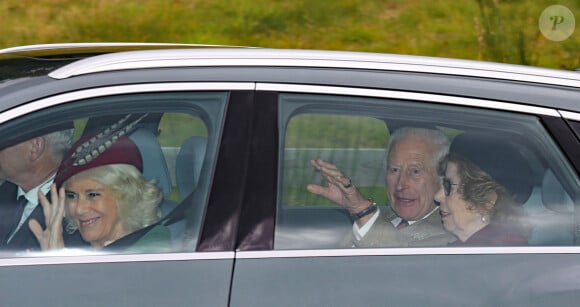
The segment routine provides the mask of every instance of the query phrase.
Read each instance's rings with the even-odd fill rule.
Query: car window
[[[5,153],[34,137],[45,137],[49,134],[65,129],[75,129],[72,138],[73,148],[85,155],[81,149],[106,139],[83,159],[74,158],[74,166],[60,167],[55,179],[58,183],[59,174],[84,164],[99,166],[118,163],[114,162],[90,162],[100,159],[124,159],[118,157],[133,155],[132,147],[123,147],[112,154],[108,154],[125,132],[114,134],[127,128],[126,135],[135,148],[140,160],[134,163],[133,157],[120,163],[139,166],[138,177],[143,176],[144,180],[134,178],[120,170],[121,176],[111,170],[89,175],[84,170],[73,173],[63,184],[66,189],[65,219],[63,224],[66,253],[85,252],[125,253],[194,251],[210,184],[210,179],[228,93],[210,92],[192,93],[170,93],[129,94],[118,96],[109,96],[73,101],[26,115],[3,124],[0,134],[5,136],[0,156],[5,182],[0,186],[3,210],[0,217],[5,224],[10,224],[15,216],[11,206],[17,196],[20,179],[13,175],[14,171],[5,171],[10,163],[21,162],[13,154],[9,161]],[[4,228],[2,232],[14,232],[13,238],[0,244],[2,252],[10,256],[42,251],[27,225],[29,219],[39,219],[44,229],[48,229],[43,218],[41,205],[33,206],[30,200],[28,217],[21,217],[21,225],[15,232]],[[103,186],[104,191],[112,191],[112,201],[104,202],[100,208],[94,200],[108,193],[94,187],[78,186],[85,177]],[[95,245],[95,232],[111,230],[122,231],[102,246]],[[24,160],[23,164],[14,166],[14,170],[32,168],[32,162]],[[68,153],[64,158],[63,164],[74,154]],[[109,222],[116,226],[107,228]],[[52,182],[53,174],[47,182]]]
[[[574,200],[577,196],[579,185],[577,175],[544,128],[538,117],[492,110],[388,99],[322,95],[280,94],[280,124],[279,192],[275,244],[275,249],[302,249],[368,247],[440,246],[472,243],[479,246],[510,245],[573,245],[575,241],[574,232]],[[406,183],[392,190],[398,204],[391,206],[393,201],[389,195],[389,174],[399,172],[411,180],[419,178],[422,168],[401,162],[395,167],[387,166],[386,146],[394,133],[404,134],[410,127],[438,131],[449,140],[451,151],[476,165],[510,193],[493,201],[497,209],[483,211],[464,201],[466,210],[453,209],[452,193],[447,197],[441,179],[454,175],[446,172],[437,172],[437,186],[434,191],[425,191],[406,187]],[[309,163],[313,159],[321,159],[336,166],[343,176],[330,179],[347,187],[351,181],[364,199],[373,199],[380,213],[370,229],[353,229],[354,215],[342,206],[306,189],[310,183],[325,189],[332,185]],[[417,221],[411,220],[411,225],[429,224],[432,228],[423,228],[421,233],[397,228],[403,219],[398,215],[405,215],[405,204],[410,206],[431,194],[435,210]],[[464,217],[477,216],[483,224],[473,232],[477,236],[463,242],[460,228]],[[379,233],[380,227],[388,227],[402,241],[393,245],[388,242],[388,235]],[[469,193],[476,181],[456,187],[447,179],[454,193]],[[356,245],[366,240],[374,241],[367,244]],[[497,240],[488,238],[497,232]],[[485,201],[492,202],[488,192]],[[439,239],[428,240],[437,234]],[[348,194],[354,190],[343,189]]]

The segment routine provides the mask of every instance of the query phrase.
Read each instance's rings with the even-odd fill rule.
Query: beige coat
[[[455,241],[455,237],[444,230],[439,212],[435,211],[431,215],[424,219],[416,222],[398,231],[390,221],[397,217],[394,212],[390,207],[381,207],[379,216],[367,234],[359,241],[355,240],[354,235],[351,233],[350,237],[345,239],[344,244],[345,246],[365,248],[374,247],[438,247],[447,246],[448,243]]]

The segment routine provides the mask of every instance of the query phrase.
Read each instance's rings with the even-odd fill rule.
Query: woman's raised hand
[[[51,199],[50,203],[40,189],[38,192],[38,197],[44,213],[46,229],[43,230],[42,227],[38,221],[34,219],[29,222],[29,227],[39,242],[42,250],[51,250],[64,248],[63,229],[63,222],[65,202],[65,192],[63,187],[57,192],[56,185],[53,183],[50,190]]]

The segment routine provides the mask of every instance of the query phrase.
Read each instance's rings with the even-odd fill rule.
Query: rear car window
[[[506,112],[433,103],[359,97],[320,95],[282,94],[280,98],[280,116],[282,120],[280,134],[280,179],[275,244],[275,249],[304,249],[370,247],[443,246],[461,243],[461,214],[452,210],[453,203],[441,184],[445,172],[434,170],[439,181],[436,191],[424,192],[431,197],[436,209],[429,218],[433,227],[425,233],[414,233],[409,229],[399,231],[406,234],[400,243],[384,242],[389,239],[372,229],[378,225],[396,228],[402,219],[395,210],[391,206],[393,198],[410,203],[419,198],[412,189],[397,188],[389,195],[389,175],[398,172],[412,176],[413,168],[406,164],[395,167],[390,166],[386,150],[390,137],[399,130],[417,129],[436,130],[449,140],[452,152],[456,152],[491,175],[492,179],[507,189],[515,211],[517,234],[512,235],[512,225],[494,227],[504,220],[500,213],[486,213],[471,205],[467,215],[477,210],[486,225],[493,221],[493,232],[499,232],[500,242],[481,239],[479,246],[510,245],[575,245],[574,199],[578,196],[579,183],[575,172],[536,116]],[[312,165],[312,159],[321,159],[335,166],[346,177],[332,179],[346,187],[351,182],[362,196],[375,202],[381,214],[370,229],[362,230],[364,235],[375,236],[372,243],[358,245],[360,239],[353,226],[356,217],[344,206],[307,190],[307,185],[315,185],[325,189],[333,185]],[[442,229],[451,239],[431,240],[427,237]],[[450,190],[466,194],[467,187],[459,186]],[[478,236],[487,236],[484,229]]]

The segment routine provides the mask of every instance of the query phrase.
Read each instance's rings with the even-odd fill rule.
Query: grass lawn
[[[485,60],[568,69],[580,68],[580,30],[576,32],[564,42],[553,42],[543,37],[538,26],[538,18],[545,8],[555,3],[551,0],[467,0],[463,1],[397,0],[343,0],[321,1],[291,0],[122,0],[5,0],[0,3],[0,47],[42,43],[123,41],[170,42],[239,45],[267,47],[369,51]],[[580,18],[580,3],[576,0],[560,0],[558,4],[565,5]]]

